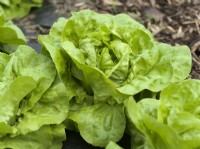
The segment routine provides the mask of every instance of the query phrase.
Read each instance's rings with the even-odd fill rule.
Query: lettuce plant
[[[142,148],[157,149],[163,148],[164,149],[176,148],[189,149],[195,149],[200,148],[200,142],[199,144],[200,136],[200,130],[199,126],[200,122],[199,115],[199,107],[200,95],[198,91],[200,88],[200,80],[187,80],[176,84],[171,84],[161,91],[159,100],[147,98],[140,101],[136,104],[133,100],[129,100],[126,104],[126,110],[131,122],[144,134],[143,140],[144,144],[138,144],[140,145],[133,144],[132,148],[134,149],[142,147]],[[133,139],[136,135],[133,132]],[[131,130],[134,132],[134,129]]]
[[[0,39],[0,51],[2,51],[6,52],[11,53],[11,51],[14,51],[17,46],[21,44],[26,44],[26,40],[24,35],[20,29],[10,21],[6,21],[6,20],[3,9],[2,9],[0,5],[0,34],[1,32]]]
[[[42,53],[51,58],[55,65],[59,77],[64,84],[70,98],[69,105],[69,111],[68,116],[65,122],[67,129],[74,129],[78,130],[83,138],[89,143],[95,146],[105,147],[110,142],[111,142],[107,147],[118,146],[110,141],[117,142],[122,136],[128,123],[126,120],[126,115],[130,115],[134,117],[134,104],[128,109],[129,113],[124,111],[128,108],[123,104],[129,101],[135,102],[133,97],[145,91],[156,93],[161,91],[167,86],[184,80],[189,74],[191,67],[191,55],[188,46],[173,46],[155,41],[152,35],[145,27],[128,16],[124,14],[120,14],[115,16],[107,14],[98,14],[89,10],[83,10],[83,11],[72,13],[72,17],[68,19],[60,18],[53,26],[50,31],[49,35],[43,35],[39,36],[39,41],[43,47]],[[129,122],[133,124],[137,122],[131,119]],[[141,128],[139,130],[143,132]]]
[[[42,4],[43,0],[0,0],[0,7],[1,5],[3,9],[4,9],[6,18],[12,19],[16,18],[20,18],[26,16],[29,12],[32,7],[38,7],[42,6]]]
[[[50,148],[52,149],[61,148],[63,139],[65,141],[65,127],[61,123],[66,119],[69,108],[68,103],[67,91],[57,75],[55,67],[51,59],[43,55],[37,53],[30,47],[20,45],[15,52],[11,54],[0,53],[0,123],[0,148],[10,148],[19,149],[36,148],[45,149]]]

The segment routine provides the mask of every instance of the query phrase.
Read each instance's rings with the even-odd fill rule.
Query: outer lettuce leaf
[[[169,127],[169,126],[159,122],[156,117],[157,117],[157,110],[158,102],[160,101],[153,99],[142,99],[137,105],[133,100],[129,100],[126,104],[127,112],[127,114],[130,119],[136,126],[145,136],[145,143],[143,147],[141,146],[142,148],[147,149],[158,149],[162,148],[164,149],[179,148],[186,149],[191,148],[190,144],[187,143],[180,139],[180,138],[173,128]],[[172,142],[173,139],[173,144]],[[138,147],[133,147],[136,148]]]
[[[167,87],[161,92],[160,99],[161,104],[159,105],[159,109],[158,111],[159,115],[159,120],[165,123],[166,121],[167,123],[167,118],[170,113],[171,110],[173,109],[177,109],[179,111],[183,111],[188,112],[192,114],[198,118],[199,116],[199,107],[198,109],[199,104],[199,100],[200,94],[198,91],[200,88],[199,83],[200,85],[200,81],[198,80],[187,80],[180,83],[170,85]]]
[[[103,103],[99,103],[92,106],[88,106],[77,111],[69,115],[69,119],[70,119],[77,123],[81,136],[89,143],[95,146],[105,147],[110,141],[118,142],[123,135],[126,123],[125,121],[125,117],[122,105],[111,105]]]
[[[5,137],[1,140],[3,148],[13,148],[18,149],[35,148],[50,148],[52,139],[53,139],[51,133],[51,128],[48,126],[46,126],[35,132],[30,133],[26,135],[20,135],[13,138],[7,137]]]
[[[14,132],[13,128],[4,122],[0,122],[0,129],[1,127],[0,133],[0,137],[5,136],[3,135],[9,134]],[[1,145],[1,141],[0,143]]]
[[[171,57],[167,59],[170,59],[171,65],[173,69],[173,75],[170,82],[174,83],[179,82],[183,80],[188,76],[190,71],[191,71],[191,56],[190,49],[186,46],[171,46],[167,44],[158,44],[158,48],[161,50],[162,50],[163,55],[166,55],[166,59],[167,57]]]
[[[60,44],[61,37],[61,33],[67,21],[66,19],[62,18],[60,18],[52,27],[50,31],[50,35],[47,35],[39,36],[39,42],[44,46],[42,51],[45,55],[50,56],[55,65],[57,71],[59,76],[65,85],[67,91],[70,96],[69,98],[71,98],[76,95],[74,88],[78,88],[79,87],[75,85],[75,82],[71,76],[70,72],[70,68],[67,67],[71,65],[69,64],[68,66],[66,63],[66,58],[63,54],[63,50],[61,47],[61,42]],[[54,45],[51,44],[54,43]],[[80,93],[81,92],[77,93],[80,94]]]
[[[46,55],[51,57],[54,63],[57,70],[58,74],[65,86],[67,93],[68,99],[71,99],[69,103],[70,112],[76,111],[80,109],[89,105],[91,105],[94,103],[93,98],[92,96],[88,95],[81,85],[75,82],[77,81],[71,76],[70,66],[71,65],[66,63],[66,56],[65,58],[63,54],[64,50],[61,48],[60,41],[62,28],[64,28],[64,24],[66,23],[66,20],[62,18],[62,19],[57,20],[59,21],[55,23],[51,29],[50,34],[50,35],[43,36],[39,36],[39,40],[44,47],[45,47],[42,52]],[[67,118],[65,122],[67,129],[74,129],[74,125],[71,121]],[[53,40],[57,46],[53,46],[52,44]],[[70,121],[70,125],[69,122],[69,120]]]
[[[36,82],[37,80],[37,86],[30,94],[30,99],[28,100],[23,100],[22,105],[22,111],[26,111],[32,108],[36,102],[40,99],[43,94],[51,85],[55,78],[56,74],[55,68],[54,65],[50,59],[42,55],[38,54],[31,48],[27,46],[19,46],[16,52],[12,54],[10,59],[4,72],[4,80],[11,80],[15,78],[15,76],[28,76],[32,77]]]
[[[200,124],[199,109],[200,93],[198,92],[200,89],[200,81],[198,80],[187,80],[180,83],[171,85],[166,88],[161,92],[160,99],[160,104],[158,110],[158,120],[173,128],[182,140],[183,140],[188,144],[190,145],[190,148],[199,148],[200,146],[199,140],[200,138]]]
[[[58,43],[56,44],[60,44],[60,42],[62,35],[63,30],[68,20],[64,18],[62,18],[62,17],[58,19],[57,22],[54,23],[50,30],[49,37],[50,35],[53,41],[57,40]],[[40,40],[40,37],[44,37],[43,36],[39,36],[39,38]],[[47,34],[46,36],[48,36]]]
[[[185,46],[181,46],[171,47],[170,45],[161,43],[162,44],[157,44],[156,48],[149,51],[143,52],[136,60],[132,65],[133,65],[133,69],[132,69],[128,79],[129,79],[127,84],[119,88],[119,91],[123,93],[131,95],[139,92],[143,90],[143,89],[147,89],[153,92],[157,92],[161,90],[165,87],[170,83],[174,82],[178,82],[186,78],[189,74],[191,67],[191,56],[189,48]],[[179,68],[184,68],[182,69]]]
[[[42,126],[44,125],[55,124],[59,124],[63,122],[66,118],[68,113],[69,108],[67,96],[67,92],[63,84],[59,79],[57,76],[57,78],[52,85],[43,95],[40,99],[31,110],[28,111],[23,113],[23,117],[21,117],[20,116],[18,125],[16,127],[19,134],[24,134],[37,130]]]
[[[127,133],[131,136],[131,139],[128,141],[131,141],[131,149],[142,149],[146,147],[147,147],[147,142],[145,142],[145,135],[138,129],[136,127],[132,121],[132,120],[129,119],[127,113],[126,114],[127,118],[127,122],[125,123],[127,123],[126,132]]]
[[[115,142],[111,141],[110,141],[106,147],[105,149],[124,149],[122,147],[118,146]]]
[[[12,83],[5,87],[7,88],[2,91],[1,90],[0,99],[0,105],[1,109],[0,114],[0,122],[3,122],[7,124],[13,125],[15,121],[17,112],[18,112],[18,108],[21,101],[24,97],[36,87],[36,83],[32,78],[23,76],[25,77],[19,77],[12,81]]]

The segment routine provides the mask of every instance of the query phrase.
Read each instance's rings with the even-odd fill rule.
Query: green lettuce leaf
[[[61,148],[61,146],[62,142],[65,137],[64,129],[60,126],[59,125],[55,127],[47,126],[42,127],[37,131],[31,132],[25,135],[19,135],[15,137],[10,138],[12,137],[7,136],[2,139],[0,143],[1,147],[1,148],[5,148],[22,149],[32,148],[43,149],[49,148],[52,149],[57,149]],[[52,143],[52,142],[54,142],[53,146]]]
[[[178,148],[176,147],[186,149],[191,148],[190,144],[187,143],[180,139],[178,135],[174,130],[174,129],[169,126],[159,122],[157,119],[157,109],[159,102],[158,100],[152,99],[144,99],[140,101],[140,102],[136,104],[133,100],[129,100],[126,104],[126,108],[127,114],[132,123],[135,124],[138,129],[145,135],[144,142],[144,146],[138,146],[138,148],[151,149],[157,149],[164,148],[162,149]],[[132,147],[137,149],[137,146]],[[136,144],[131,144],[134,145],[138,145]],[[136,136],[131,136],[134,137]],[[173,144],[172,142],[173,139]]]
[[[110,141],[106,147],[105,149],[124,149],[122,148],[115,143],[116,142]]]
[[[133,65],[133,69],[131,71],[129,81],[130,82],[123,86],[119,88],[119,91],[129,95],[137,93],[143,90],[143,89],[147,89],[153,92],[157,92],[164,88],[165,87],[170,83],[178,82],[185,79],[188,76],[191,69],[191,56],[189,48],[185,46],[177,46],[173,47],[167,44],[161,43],[159,43],[154,50],[144,52],[138,57]]]
[[[53,134],[53,139],[50,149],[61,149],[62,147],[62,142],[66,140],[65,127],[63,124],[58,124],[60,125],[55,125],[51,126],[52,136]]]
[[[27,46],[19,46],[15,52],[11,54],[0,53],[0,90],[1,88],[0,97],[0,148],[14,148],[18,149],[33,148],[45,148],[58,149],[62,147],[62,143],[65,139],[65,127],[62,123],[67,117],[69,109],[69,101],[72,97],[68,93],[65,86],[56,72],[56,68],[50,58],[41,54],[36,53],[33,49]]]
[[[0,7],[0,26],[3,26],[5,23],[5,17],[4,12],[1,6]]]
[[[37,80],[37,86],[30,94],[30,99],[28,100],[24,100],[22,103],[22,111],[26,111],[32,108],[36,102],[40,99],[43,94],[51,85],[55,78],[56,74],[55,67],[51,60],[48,58],[40,54],[38,54],[31,48],[27,46],[19,46],[15,53],[11,54],[11,56],[10,60],[7,64],[7,66],[3,74],[4,74],[4,80],[11,80],[15,78],[15,76],[28,76],[32,77],[36,82]]]
[[[137,103],[133,100],[128,100],[126,104],[126,111],[130,121],[131,121],[133,126],[134,124],[138,130],[140,130],[145,137],[143,138],[144,146],[141,148],[147,148],[158,149],[162,147],[166,149],[173,148],[182,148],[186,149],[188,148],[195,149],[200,147],[199,138],[200,140],[200,134],[199,103],[200,96],[199,92],[197,92],[200,88],[200,80],[186,80],[179,83],[169,85],[165,88],[161,92],[159,100],[155,99],[143,99]],[[133,138],[137,137],[138,133],[131,133]],[[137,148],[136,144],[132,144],[136,146],[133,148]],[[132,132],[135,130],[129,130]],[[173,143],[170,141],[173,140]]]
[[[99,103],[94,105],[85,107],[83,108],[78,111],[74,112],[69,115],[69,119],[70,119],[77,123],[81,136],[89,143],[95,146],[105,147],[110,141],[112,141],[116,142],[120,140],[123,135],[126,123],[125,121],[125,117],[122,105],[111,105],[103,103]]]
[[[18,125],[16,127],[19,134],[24,134],[37,130],[42,126],[44,125],[55,124],[59,124],[63,122],[66,118],[68,113],[69,107],[67,97],[67,93],[65,88],[63,84],[59,79],[57,76],[57,78],[51,86],[43,95],[40,99],[31,110],[28,111],[23,113],[23,117],[20,117],[18,121],[19,121]]]
[[[10,56],[6,54],[2,53],[0,53],[0,61],[1,59],[0,64],[0,81],[2,79],[4,70],[5,69],[8,62],[10,58]]]
[[[24,35],[20,29],[10,21],[6,22],[3,26],[0,26],[0,30],[1,34],[0,41],[1,43],[12,44],[24,44],[26,43],[26,39],[25,39]]]
[[[33,90],[36,86],[36,82],[30,77],[25,77],[25,76],[23,77],[19,77],[14,80],[10,84],[6,85],[4,90],[0,92],[0,105],[1,109],[0,113],[1,117],[0,118],[0,122],[3,122],[7,124],[14,125],[14,124],[18,110],[19,105],[22,99]],[[18,90],[15,89],[18,88]]]
[[[200,125],[199,109],[200,93],[198,92],[200,88],[200,81],[198,80],[187,80],[180,83],[171,85],[166,88],[161,92],[160,99],[160,104],[158,110],[158,120],[167,125],[168,125],[173,128],[175,132],[179,135],[180,138],[188,144],[190,145],[190,148],[199,148],[200,144],[198,140],[200,139],[200,130],[199,123]]]

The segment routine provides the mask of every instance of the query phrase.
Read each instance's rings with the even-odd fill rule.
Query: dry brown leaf
[[[124,5],[118,0],[103,0],[104,5],[109,5],[120,6]]]
[[[184,33],[181,26],[180,26],[177,32],[178,33],[173,34],[172,37],[174,39],[183,38],[184,37]]]

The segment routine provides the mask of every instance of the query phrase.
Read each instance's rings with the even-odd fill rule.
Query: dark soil
[[[31,13],[27,17],[20,19],[15,20],[15,23],[21,27],[25,33],[26,36],[29,41],[28,44],[38,50],[40,49],[40,45],[37,42],[37,38],[39,34],[47,34],[49,30],[53,23],[60,17],[70,17],[70,12],[85,9],[91,9],[101,13],[110,13],[112,14],[125,13],[129,15],[133,18],[145,25],[154,35],[157,40],[161,42],[169,43],[172,45],[180,45],[184,44],[188,46],[191,50],[192,58],[192,69],[189,77],[193,78],[200,79],[200,0],[71,0],[46,0],[41,8],[37,9],[33,9]],[[78,134],[69,132],[68,139],[63,147],[66,149],[84,149],[84,147],[88,149],[92,149],[94,147],[89,146],[82,140]],[[75,146],[70,146],[69,143],[73,144],[73,141]],[[78,143],[71,140],[79,140]]]

